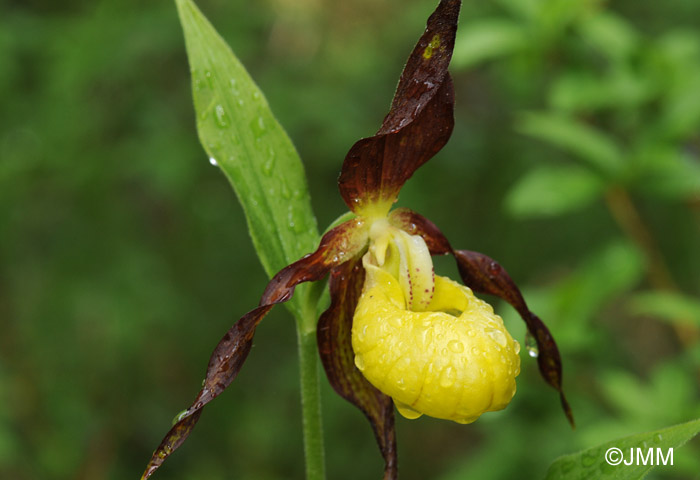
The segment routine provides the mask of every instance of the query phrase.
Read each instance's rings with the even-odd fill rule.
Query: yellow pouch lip
[[[445,277],[435,276],[435,288],[430,302],[425,311],[417,312],[408,309],[404,291],[396,278],[384,269],[374,265],[372,256],[368,252],[363,259],[366,275],[365,286],[355,314],[352,337],[357,366],[374,386],[393,398],[400,413],[408,418],[416,418],[423,414],[464,423],[471,423],[486,411],[499,410],[507,406],[515,392],[515,378],[519,372],[519,345],[509,335],[500,319],[489,305],[474,296],[471,290]]]

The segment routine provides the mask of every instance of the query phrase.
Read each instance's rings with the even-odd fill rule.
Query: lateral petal
[[[559,392],[562,407],[569,422],[574,428],[575,424],[571,409],[562,390],[562,366],[560,354],[557,345],[547,327],[534,313],[530,311],[519,289],[505,270],[495,261],[489,257],[478,252],[463,250],[453,250],[461,276],[465,284],[475,291],[498,296],[512,305],[518,312],[525,322],[529,331],[535,338],[540,352],[537,358],[540,372],[546,381]]]
[[[285,302],[292,297],[295,286],[303,282],[320,280],[333,268],[351,259],[365,247],[367,240],[367,230],[362,219],[353,219],[334,228],[324,235],[317,250],[283,269],[273,277],[264,291],[258,307],[252,310],[239,319],[220,340],[210,358],[203,386],[191,406],[178,417],[177,421],[166,435],[152,456],[141,479],[148,479],[173,452],[186,440],[200,417],[203,407],[224,391],[237,376],[250,351],[256,327],[262,319],[276,304]]]
[[[432,255],[453,254],[457,261],[460,274],[465,285],[476,292],[498,296],[512,305],[524,320],[529,331],[536,340],[539,352],[538,359],[538,366],[541,374],[546,381],[559,392],[561,404],[567,418],[571,425],[575,425],[572,412],[562,388],[562,366],[559,350],[549,330],[537,315],[530,311],[518,287],[503,267],[489,257],[478,252],[452,249],[447,239],[433,223],[421,215],[408,209],[397,209],[390,214],[390,222],[395,226],[413,235],[422,235]]]
[[[354,313],[362,291],[365,274],[360,255],[352,260],[333,269],[329,281],[331,304],[321,317],[318,324],[317,335],[320,356],[329,381],[337,393],[361,410],[370,422],[385,462],[384,480],[392,480],[397,478],[397,456],[392,399],[378,390],[368,382],[355,365],[355,356],[351,342],[351,332]]]

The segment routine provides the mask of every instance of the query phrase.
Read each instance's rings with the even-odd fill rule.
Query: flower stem
[[[325,476],[325,466],[321,408],[320,399],[318,361],[315,330],[310,332],[298,328],[298,344],[300,368],[301,399],[302,409],[303,433],[306,470],[306,480],[323,480]]]
[[[324,289],[324,282],[317,282],[304,288],[303,314],[297,320],[297,335],[299,358],[303,435],[305,457],[306,475],[306,480],[325,480],[325,459],[320,398],[319,366],[316,335],[317,311],[317,305],[319,297]]]

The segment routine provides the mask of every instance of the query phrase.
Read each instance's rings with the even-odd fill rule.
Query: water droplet
[[[362,329],[357,335],[357,339],[361,342],[366,338],[367,328],[368,330],[368,325],[364,325]]]
[[[470,350],[471,354],[474,356],[478,355],[479,353],[479,349],[476,347],[472,347]]]
[[[570,460],[565,462],[561,464],[561,472],[564,473],[569,473],[576,466],[575,462]]]
[[[265,131],[265,123],[263,117],[257,117],[252,120],[249,125],[251,130],[255,136],[258,141],[263,135]]]
[[[444,388],[448,388],[454,385],[456,377],[456,371],[452,366],[448,366],[442,373],[440,380],[440,386]]]
[[[397,409],[401,415],[408,419],[415,419],[421,417],[422,413],[417,411],[409,406],[401,402],[394,400],[395,405]]]
[[[464,346],[462,342],[455,340],[451,340],[453,341],[448,342],[448,347],[452,352],[457,353],[462,353],[464,350]]]
[[[275,162],[274,157],[269,157],[263,164],[262,169],[263,173],[269,177],[272,173],[274,165]]]
[[[484,378],[488,377],[487,376],[487,371],[484,367],[480,368],[480,375]]]
[[[216,105],[215,110],[215,116],[217,125],[221,128],[226,128],[229,124],[227,115],[222,105]]]
[[[214,157],[209,157],[209,163],[214,166],[218,166],[218,163]]]
[[[655,443],[659,443],[661,442],[663,437],[662,436],[661,434],[655,434],[653,438],[653,440]]]
[[[365,365],[364,361],[362,357],[358,355],[356,355],[355,358],[355,364],[357,368],[361,371],[364,371]]]
[[[536,340],[533,335],[532,337],[528,329],[525,336],[525,347],[530,357],[536,358],[539,356],[539,352]]]
[[[443,348],[441,351],[441,355],[444,357],[448,355],[448,353],[449,353],[447,348]]]
[[[173,418],[172,425],[174,425],[181,420],[187,415],[188,411],[188,409],[185,409],[180,412]]]
[[[282,186],[281,195],[282,193],[283,198],[288,199],[292,198],[291,197],[291,193],[285,183],[283,183]]]
[[[503,332],[499,329],[487,328],[485,331],[490,338],[495,342],[502,347],[506,346],[507,340]]]
[[[596,449],[585,453],[582,457],[581,462],[584,467],[589,467],[595,464],[602,457],[599,451]]]
[[[255,101],[259,101],[261,97],[261,96],[260,92],[256,90],[252,94],[252,99]]]
[[[516,355],[519,354],[521,347],[520,348],[520,343],[514,340],[514,350]]]

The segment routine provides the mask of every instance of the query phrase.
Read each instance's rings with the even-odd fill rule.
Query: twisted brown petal
[[[295,286],[301,283],[321,279],[333,268],[351,259],[366,246],[367,234],[363,220],[353,219],[338,226],[324,235],[317,250],[283,269],[270,281],[260,301],[259,306],[241,317],[221,339],[210,358],[203,386],[189,409],[182,413],[154,453],[141,479],[147,479],[157,470],[167,457],[179,447],[187,438],[197,422],[204,406],[225,390],[238,374],[251,348],[256,327],[274,305],[288,300],[292,297]]]
[[[397,457],[392,398],[383,394],[368,382],[356,367],[354,361],[354,353],[351,343],[351,331],[354,312],[362,290],[364,279],[364,270],[361,263],[361,256],[351,261],[332,269],[329,281],[331,297],[331,305],[321,317],[318,325],[317,336],[320,356],[330,383],[338,394],[360,409],[370,421],[382,454],[385,460],[384,480],[397,479]]]
[[[560,354],[552,335],[540,318],[530,311],[519,289],[506,271],[495,261],[482,253],[464,250],[454,250],[441,232],[434,224],[424,217],[407,209],[399,209],[391,213],[390,220],[394,225],[413,235],[422,235],[432,254],[437,255],[452,253],[456,258],[460,274],[465,284],[476,292],[498,296],[512,305],[524,320],[530,333],[534,336],[539,349],[538,362],[539,370],[546,381],[559,392],[562,406],[568,420],[573,428],[574,424],[573,414],[562,389],[562,367]]]
[[[442,0],[427,22],[427,27],[411,54],[401,76],[391,108],[376,136],[360,140],[351,148],[345,159],[339,180],[340,193],[346,203],[352,211],[357,212],[367,205],[379,203],[391,205],[403,185],[419,167],[435,155],[445,144],[451,135],[454,123],[453,115],[454,95],[452,82],[447,70],[452,54],[461,0]]]

